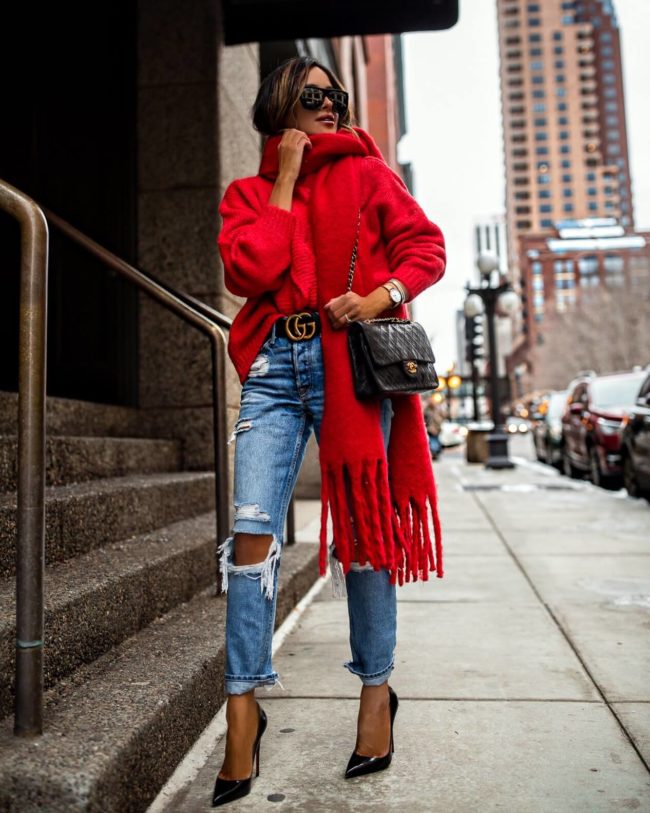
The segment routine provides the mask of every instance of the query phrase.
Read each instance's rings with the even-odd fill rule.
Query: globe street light
[[[488,330],[490,361],[490,391],[493,428],[488,437],[488,457],[486,468],[497,469],[510,468],[514,466],[508,455],[508,435],[503,424],[500,406],[498,371],[498,359],[495,314],[510,315],[519,307],[519,297],[511,288],[508,282],[497,280],[497,285],[492,285],[492,277],[499,264],[497,256],[490,252],[482,252],[477,259],[477,264],[482,276],[481,285],[477,288],[466,287],[468,295],[465,302],[464,311],[467,318],[474,318],[482,312],[485,313]]]

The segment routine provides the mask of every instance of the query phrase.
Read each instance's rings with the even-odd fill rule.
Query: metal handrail
[[[43,582],[45,526],[45,438],[48,230],[43,212],[34,201],[7,183],[0,181],[0,207],[19,222],[21,233],[19,360],[16,585],[16,689],[14,734],[27,736],[42,733],[43,659],[43,631],[44,627]]]
[[[226,341],[223,330],[232,327],[232,320],[188,294],[176,291],[150,274],[132,266],[14,187],[0,179],[0,207],[20,222],[21,246],[18,463],[16,575],[16,688],[14,734],[24,736],[39,735],[43,729],[43,655],[44,605],[43,580],[45,536],[45,437],[48,233],[47,221],[160,304],[209,338],[211,349],[213,408],[213,438],[215,465],[216,544],[228,536],[230,521],[228,478],[227,413],[225,390],[217,385],[226,380]],[[287,544],[295,543],[294,498],[289,505]],[[220,572],[216,568],[217,590],[220,583]]]

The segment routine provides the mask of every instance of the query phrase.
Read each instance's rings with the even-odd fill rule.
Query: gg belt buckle
[[[311,339],[315,335],[316,329],[316,322],[312,319],[308,318],[312,315],[308,312],[302,312],[288,317],[286,323],[286,333],[292,341],[302,341]],[[300,321],[303,317],[307,317],[309,321]]]

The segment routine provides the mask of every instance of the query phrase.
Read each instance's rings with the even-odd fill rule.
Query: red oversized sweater
[[[291,212],[268,204],[275,178],[263,158],[259,175],[234,181],[227,189],[219,210],[223,220],[218,242],[224,266],[226,288],[233,294],[247,298],[230,331],[229,353],[242,382],[274,322],[280,317],[306,309],[317,310],[317,280],[309,213],[316,172],[332,154],[319,158],[318,149],[303,160],[303,169],[295,187]],[[443,276],[445,264],[444,240],[438,227],[430,222],[398,176],[377,156],[362,157],[361,189],[363,226],[360,236],[357,267],[371,268],[377,287],[392,277],[404,283],[412,299]]]

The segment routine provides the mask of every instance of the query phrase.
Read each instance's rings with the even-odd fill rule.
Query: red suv
[[[615,485],[621,478],[621,431],[623,418],[634,406],[640,388],[645,376],[644,371],[599,376],[589,375],[574,380],[569,387],[567,402],[562,418],[562,461],[564,474],[576,478],[587,472],[594,485]]]

